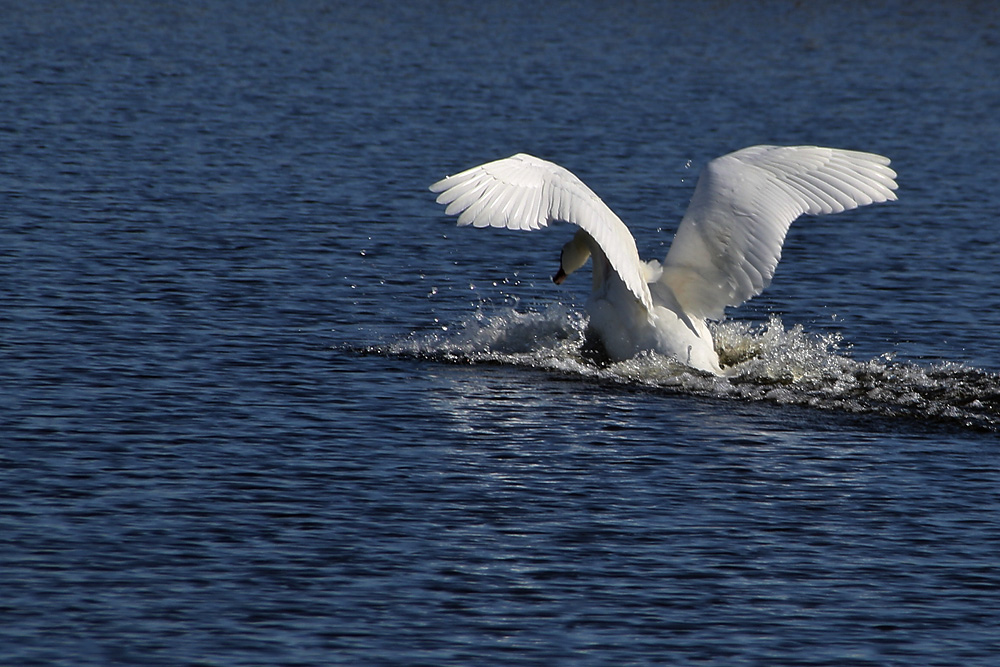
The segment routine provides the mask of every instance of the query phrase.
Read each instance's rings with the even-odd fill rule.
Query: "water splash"
[[[371,351],[464,364],[488,363],[541,368],[617,384],[720,398],[769,402],[862,414],[874,414],[953,424],[990,431],[1000,430],[1000,376],[956,363],[919,364],[895,361],[890,353],[865,362],[852,359],[838,334],[819,335],[807,333],[800,324],[787,329],[775,315],[765,323],[725,322],[711,326],[726,376],[716,377],[693,370],[667,357],[648,352],[626,361],[599,365],[585,355],[586,316],[558,304],[541,311],[522,312],[512,307],[488,314],[480,311],[459,326],[424,334],[417,334]]]
[[[511,308],[487,315],[481,308],[470,319],[456,326],[424,334],[415,334],[385,347],[384,351],[391,354],[422,357],[457,363],[500,363],[538,367],[558,367],[561,360],[578,358],[586,327],[586,317],[561,305],[554,305],[541,312],[524,312]]]

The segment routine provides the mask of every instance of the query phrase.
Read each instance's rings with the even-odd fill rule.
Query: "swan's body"
[[[647,350],[669,355],[696,369],[722,374],[706,319],[722,319],[726,306],[737,306],[763,291],[772,279],[788,227],[799,215],[836,213],[872,203],[895,200],[895,174],[886,158],[874,154],[819,147],[754,146],[717,158],[705,167],[664,262],[641,262],[633,238],[625,224],[577,176],[555,164],[523,153],[482,165],[442,180],[431,186],[449,215],[459,214],[458,225],[533,230],[561,220],[581,228],[563,248],[557,284],[591,258],[593,265],[593,289],[587,304],[590,326],[611,359],[622,360]]]

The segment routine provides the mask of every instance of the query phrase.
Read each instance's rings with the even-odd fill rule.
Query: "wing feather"
[[[761,292],[771,282],[789,225],[801,215],[841,212],[872,203],[895,200],[895,173],[886,157],[868,153],[807,146],[790,147],[754,146],[714,159],[703,170],[690,203],[663,264],[663,277],[686,312],[696,316],[719,319],[727,306],[737,306]]]
[[[442,200],[441,204],[447,204],[446,211],[446,215],[455,215],[465,210],[481,196],[486,187],[486,183],[480,183],[464,191],[458,187],[447,192],[453,198]]]
[[[518,154],[511,157],[481,165],[441,180],[429,187],[432,192],[438,193],[437,202],[446,205],[445,214],[458,216],[458,225],[480,227],[492,226],[518,230],[535,230],[558,221],[576,225],[584,230],[598,243],[613,269],[639,301],[648,309],[652,308],[651,298],[634,240],[626,225],[578,178],[567,170],[553,163],[525,154]]]

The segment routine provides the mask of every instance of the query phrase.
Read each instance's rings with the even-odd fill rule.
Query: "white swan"
[[[722,319],[726,305],[736,307],[760,293],[770,284],[789,225],[801,215],[836,213],[876,202],[895,200],[896,178],[887,158],[875,154],[809,146],[752,146],[712,160],[701,173],[692,198],[663,263],[640,261],[633,237],[624,223],[573,173],[555,164],[523,153],[485,164],[443,179],[429,187],[449,215],[459,214],[458,224],[534,231],[555,221],[569,222],[580,228],[562,250],[559,272],[552,279],[557,283],[593,258],[593,289],[587,304],[590,326],[610,358],[621,361],[647,349],[670,356],[698,370],[723,374],[706,319]]]

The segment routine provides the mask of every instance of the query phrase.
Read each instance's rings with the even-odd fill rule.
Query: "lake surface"
[[[1000,114],[1000,13],[992,3],[455,3],[217,2],[203,3],[20,3],[4,9],[0,45],[0,663],[12,665],[995,665],[1000,654],[1000,279]],[[426,187],[444,175],[523,150],[574,170],[631,226],[643,257],[663,257],[702,167],[715,156],[758,143],[827,145],[885,154],[899,174],[899,201],[793,224],[772,287],[715,327],[736,366],[730,378],[707,378],[656,356],[601,367],[581,357],[589,277],[551,284],[568,226],[530,234],[454,227]]]

